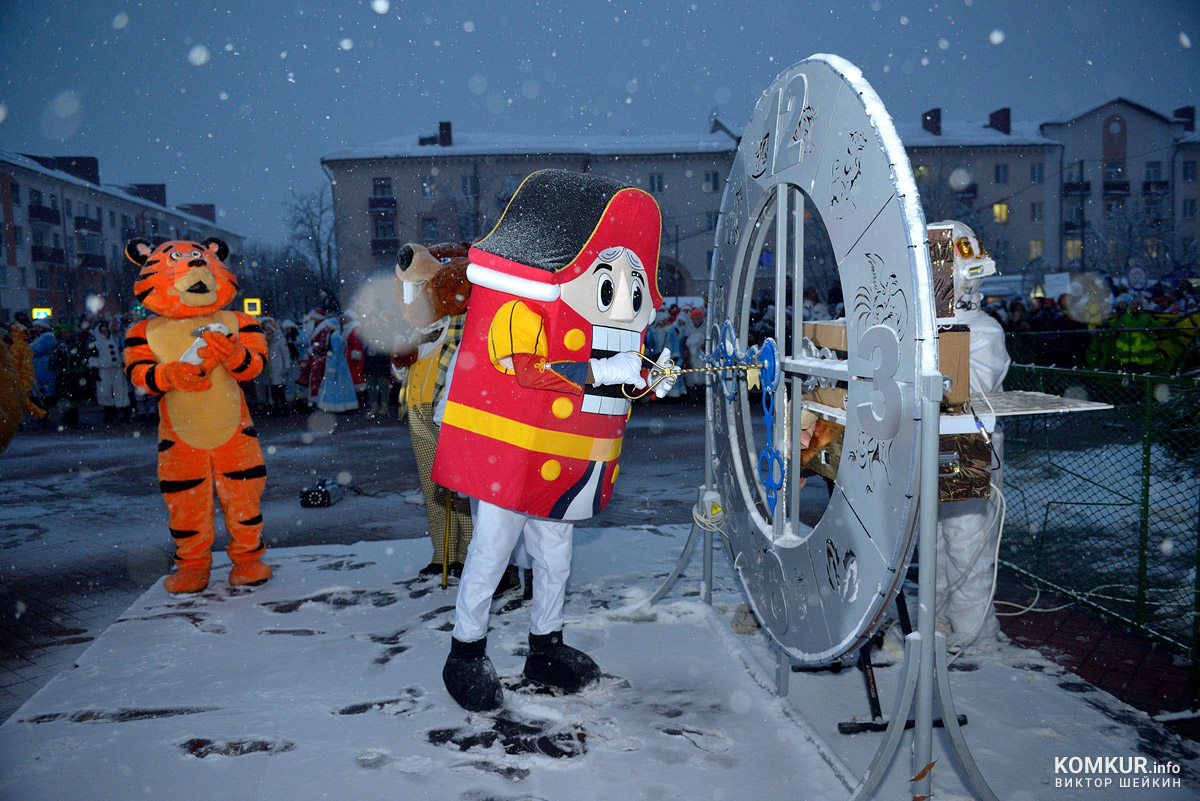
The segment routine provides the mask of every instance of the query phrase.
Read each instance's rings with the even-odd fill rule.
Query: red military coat
[[[516,373],[522,369],[521,354],[537,357],[532,372],[546,372],[550,363],[578,363],[578,376],[586,373],[587,359],[610,356],[621,350],[641,350],[641,331],[593,326],[562,302],[532,300],[475,284],[441,429],[432,478],[441,485],[514,511],[550,519],[581,520],[597,514],[611,499],[630,404],[619,387],[586,387],[550,372],[540,387],[524,386]]]

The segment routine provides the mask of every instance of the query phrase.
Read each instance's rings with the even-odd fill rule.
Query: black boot
[[[451,650],[442,672],[444,684],[453,699],[464,709],[474,712],[485,712],[500,708],[504,700],[500,681],[492,663],[486,654],[487,637],[473,642],[462,642],[453,637]]]
[[[533,594],[533,570],[530,568],[524,570],[524,579],[523,600],[528,601],[532,600]]]
[[[600,678],[600,668],[585,652],[563,644],[561,630],[544,635],[529,634],[530,651],[524,667],[524,675],[531,681],[556,688],[568,693],[576,693]]]
[[[521,588],[520,569],[514,565],[509,565],[503,573],[493,594],[493,598],[497,599],[512,592]]]

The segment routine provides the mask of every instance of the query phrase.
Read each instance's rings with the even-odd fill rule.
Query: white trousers
[[[530,632],[541,636],[562,629],[565,586],[570,572],[574,523],[529,516],[472,498],[474,528],[458,589],[453,637],[464,642],[476,641],[486,636],[492,596],[520,538],[524,535],[524,549],[533,568],[534,580]]]
[[[123,371],[121,367],[99,367],[98,372],[98,379],[96,385],[97,404],[103,407],[113,407],[124,408],[130,405],[128,390],[128,384]]]
[[[995,639],[1000,629],[991,600],[998,541],[1000,533],[999,498],[993,489],[989,500],[977,499],[939,504],[939,545],[937,565],[938,595],[937,617],[949,624],[952,632],[947,638],[947,643],[968,645]],[[992,444],[998,455],[1003,456],[1002,434],[998,431],[993,434]],[[1003,488],[1003,469],[992,470],[991,482]]]

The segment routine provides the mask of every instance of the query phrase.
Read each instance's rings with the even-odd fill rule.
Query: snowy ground
[[[743,597],[724,552],[716,553],[713,607],[698,601],[699,554],[694,554],[684,579],[654,608],[644,605],[682,552],[695,487],[702,479],[702,410],[697,406],[669,404],[634,411],[616,497],[606,512],[577,529],[575,562],[567,603],[567,641],[591,653],[608,675],[577,698],[542,694],[520,681],[529,614],[519,603],[497,603],[489,650],[508,689],[506,709],[498,715],[470,715],[454,706],[441,685],[440,670],[448,648],[454,592],[412,577],[430,559],[422,508],[405,498],[416,486],[406,429],[392,422],[341,419],[331,436],[322,420],[258,420],[269,472],[264,508],[275,578],[262,588],[230,590],[220,569],[205,594],[170,598],[160,586],[170,552],[161,500],[153,488],[154,437],[133,431],[21,434],[0,461],[0,479],[6,488],[0,522],[5,609],[39,592],[76,603],[95,598],[96,612],[77,635],[44,646],[63,657],[52,678],[0,726],[0,800],[167,796],[174,799],[524,799],[843,799],[871,760],[882,735],[840,736],[836,723],[869,716],[859,671],[792,673],[788,698],[774,695],[775,655],[762,633],[740,636],[729,625]],[[1200,798],[1200,757],[1193,744],[1029,650],[1006,644],[993,659],[960,659],[951,681],[975,759],[1001,800]],[[1091,778],[1091,774],[1055,774],[1055,757],[1137,757],[1180,766],[1180,788],[1121,788],[1118,781],[1143,774],[1118,774],[1106,790],[1057,787],[1056,779]],[[315,475],[342,475],[362,492],[328,509],[300,510],[296,495]],[[935,799],[968,798],[942,734],[935,735]],[[906,798],[911,759],[907,735],[878,798]],[[900,670],[896,665],[876,671],[887,712]]]
[[[662,527],[580,528],[567,610],[568,640],[592,654],[607,674],[600,684],[576,697],[548,695],[524,684],[520,676],[528,617],[519,600],[497,601],[489,649],[508,691],[505,710],[493,715],[469,715],[452,704],[439,680],[452,622],[453,589],[409,578],[426,557],[427,544],[414,540],[278,549],[269,555],[277,576],[264,587],[232,589],[221,579],[197,597],[171,597],[155,584],[77,660],[0,727],[0,799],[171,797],[177,799],[437,798],[442,799],[841,799],[869,761],[881,735],[839,736],[835,723],[866,713],[858,671],[793,673],[787,700],[773,694],[774,657],[761,633],[739,637],[729,626],[740,595],[727,560],[718,554],[712,609],[696,599],[698,556],[674,591],[653,608],[643,605],[683,548],[686,526]],[[998,658],[952,676],[976,760],[1001,799],[1195,798],[1200,764],[1194,751],[1141,714],[1080,682],[1032,652],[1006,645]],[[1139,756],[1180,764],[1184,786],[1176,789],[1119,790],[1055,788],[1055,756]],[[935,799],[967,798],[939,737],[942,758],[934,772]],[[879,797],[903,798],[911,759],[904,744]],[[900,669],[892,666],[877,671],[886,704]]]

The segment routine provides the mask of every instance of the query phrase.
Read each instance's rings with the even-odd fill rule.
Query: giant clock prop
[[[924,219],[908,159],[880,100],[855,67],[836,56],[817,55],[783,72],[758,102],[737,152],[722,200],[710,291],[709,353],[718,366],[750,365],[760,371],[761,390],[729,368],[710,384],[713,474],[724,509],[724,541],[763,627],[795,663],[818,667],[856,650],[870,637],[899,588],[914,544],[920,462],[919,376],[937,370],[933,290]],[[816,214],[824,224],[845,299],[845,351],[816,347],[800,327],[807,225]],[[801,521],[801,407],[844,424],[839,466],[826,509],[814,526]],[[819,386],[845,389],[845,409],[815,405],[801,396]],[[798,313],[790,320],[784,311],[789,305]]]

